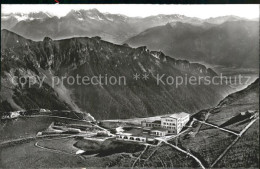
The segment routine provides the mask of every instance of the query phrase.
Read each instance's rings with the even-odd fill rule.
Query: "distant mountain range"
[[[18,13],[4,14],[3,12],[1,15],[1,29],[10,29],[14,26],[19,22],[21,21],[25,21],[38,20],[42,20],[53,17],[51,14],[43,12],[33,12],[28,14]]]
[[[44,12],[24,14],[19,13],[13,14],[2,14],[1,19],[2,29],[7,29],[33,40],[40,41],[47,36],[53,39],[61,39],[73,37],[90,37],[99,36],[104,40],[118,44],[128,43],[131,47],[146,46],[151,50],[157,50],[175,58],[184,59],[191,61],[214,65],[219,65],[229,67],[235,67],[258,68],[258,63],[257,63],[259,47],[258,44],[259,31],[258,20],[250,20],[234,16],[223,16],[214,18],[202,19],[175,14],[169,15],[160,15],[145,17],[130,17],[118,14],[101,13],[95,8],[90,10],[72,10],[65,16],[60,18]]]
[[[240,20],[223,22],[223,18],[209,19],[210,23],[204,23],[201,25],[196,25],[188,23],[177,22],[155,27],[148,29],[124,42],[134,47],[146,45],[150,50],[159,50],[164,52],[168,55],[178,58],[186,59],[193,62],[201,62],[214,65],[220,65],[228,67],[233,67],[258,68],[259,66],[258,60],[259,54],[259,22],[255,21]],[[222,24],[215,25],[214,22]],[[237,19],[233,17],[229,19]]]
[[[33,40],[42,40],[46,36],[56,39],[61,39],[70,37],[81,36],[79,37],[86,36],[90,37],[93,36],[99,36],[108,41],[119,44],[147,29],[152,27],[164,25],[168,23],[182,22],[194,25],[216,24],[220,24],[228,21],[247,20],[245,19],[233,16],[228,16],[213,18],[211,18],[204,20],[198,18],[175,14],[169,15],[161,15],[151,16],[143,18],[139,17],[129,17],[124,15],[118,14],[101,13],[96,9],[89,10],[71,10],[66,16],[58,18],[47,13],[40,12],[38,13],[20,14],[22,13],[14,14],[3,14],[1,19],[2,29],[7,29]]]
[[[166,74],[174,77],[183,76],[207,76],[212,77],[217,75],[213,70],[197,63],[191,63],[185,60],[178,60],[165,55],[161,52],[155,51],[149,51],[146,47],[132,48],[125,45],[116,45],[102,40],[98,37],[90,38],[75,38],[60,40],[53,40],[47,37],[42,41],[36,42],[25,38],[7,30],[1,30],[1,47],[2,69],[1,74],[0,111],[8,111],[12,110],[40,108],[53,109],[68,109],[79,110],[91,113],[97,119],[109,119],[139,117],[145,117],[172,112],[186,111],[192,113],[203,108],[209,107],[214,105],[229,92],[229,88],[225,86],[202,85],[181,85],[177,88],[173,85],[156,85],[156,74]],[[116,77],[125,76],[127,80],[126,86],[114,85],[88,85],[90,86],[61,84],[52,87],[50,79],[56,76],[60,77],[65,76],[74,76],[78,75],[91,77],[105,74]],[[39,81],[32,87],[28,87],[29,83],[23,84],[13,84],[11,80],[13,76],[30,78],[34,76],[41,77],[46,76],[42,87],[39,89]],[[148,73],[149,77],[148,81],[141,79],[137,81],[132,78],[135,73],[141,74]]]

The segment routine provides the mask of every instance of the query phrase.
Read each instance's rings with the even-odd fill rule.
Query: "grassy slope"
[[[36,136],[37,133],[43,131],[47,128],[48,128],[51,123],[54,122],[68,123],[75,124],[85,124],[85,122],[80,122],[66,119],[62,119],[53,117],[22,117],[13,120],[1,121],[0,126],[0,142],[5,141],[22,138],[33,136]]]
[[[213,124],[220,125],[225,123],[242,112],[249,110],[259,110],[259,80],[256,80],[253,84],[249,85],[246,89],[240,91],[229,95],[219,103],[218,107],[210,110],[201,111],[195,115],[196,119],[205,120],[207,112],[210,112],[208,117],[206,121]],[[217,163],[216,167],[259,167],[259,157],[258,153],[259,147],[259,122],[257,122],[249,128],[249,129],[235,145],[233,146],[219,163]],[[206,161],[211,162],[227,147],[232,140],[234,140],[234,136],[231,137],[227,134],[223,132],[206,125],[202,125],[199,132],[195,138],[181,139],[182,145],[188,147],[190,144],[190,148],[203,157]],[[237,122],[223,127],[225,128],[239,132],[251,121],[249,120],[242,120]]]
[[[259,168],[259,121],[256,121],[248,130],[242,137],[230,150],[223,158],[215,167],[219,168],[220,167],[235,168],[239,168],[241,167],[246,168],[250,167],[255,168]]]
[[[187,136],[183,135],[181,136],[178,141],[178,146],[179,146],[189,151],[199,158],[202,162],[203,161],[206,166],[209,166],[226,148],[235,138],[234,136],[227,133],[219,130],[217,129],[209,129],[205,130],[200,130],[195,137],[184,138]]]
[[[21,118],[13,120],[3,121],[1,121],[0,126],[1,126],[0,135],[0,139],[1,141],[5,141],[15,139],[27,137],[31,136],[35,136],[39,131],[43,131],[44,130],[50,125],[53,120],[52,118],[45,117],[31,118],[27,118],[21,117]]]
[[[72,167],[80,167],[85,166],[82,164],[84,161],[77,157],[69,155],[63,154],[59,154],[44,150],[38,148],[34,146],[34,141],[31,141],[31,142],[13,146],[3,148],[0,152],[0,168],[51,168]]]

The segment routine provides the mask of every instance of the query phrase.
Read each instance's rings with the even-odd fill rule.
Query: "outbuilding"
[[[163,128],[154,128],[150,130],[150,135],[164,137],[168,132],[168,130]]]

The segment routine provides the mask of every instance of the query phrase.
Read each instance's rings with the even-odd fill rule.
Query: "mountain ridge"
[[[44,19],[26,20],[15,21],[15,23],[12,22],[12,19],[3,21],[1,26],[10,30],[20,34],[28,38],[35,40],[42,40],[44,36],[49,36],[54,39],[70,38],[76,36],[100,36],[104,39],[111,42],[115,43],[120,44],[129,38],[149,28],[165,24],[171,22],[176,22],[180,21],[186,23],[190,23],[196,25],[205,25],[206,20],[201,19],[193,17],[188,17],[183,15],[175,14],[168,14],[170,15],[161,14],[153,16],[143,17],[129,17],[121,14],[117,14],[103,13],[95,9],[88,10],[72,10],[64,16],[58,17],[51,15],[47,15]],[[222,20],[217,22],[220,23],[224,22],[228,20],[237,20],[238,18],[230,18],[227,16],[216,20]],[[214,24],[214,19],[210,18],[209,21]],[[244,20],[244,18],[239,18]]]
[[[39,92],[50,93],[45,97],[55,98],[56,102],[66,103],[67,109],[70,109],[89,112],[97,119],[127,118],[132,117],[143,117],[160,114],[163,114],[168,111],[174,112],[181,111],[193,112],[199,109],[212,105],[225,95],[227,88],[222,86],[190,85],[183,85],[176,88],[173,86],[156,85],[156,74],[162,74],[185,77],[186,73],[189,76],[217,76],[213,70],[202,65],[174,59],[157,51],[150,51],[145,47],[132,48],[107,42],[102,40],[98,37],[88,38],[75,38],[60,40],[54,40],[47,38],[38,42],[22,39],[18,36],[8,31],[2,31],[8,34],[1,37],[2,49],[2,82],[1,86],[9,86],[12,88],[2,90],[0,95],[2,104],[7,102],[16,104],[23,108],[30,109],[39,107],[50,109],[51,106],[46,105],[38,95],[35,96],[30,92],[31,88],[26,88],[12,85],[7,77],[20,76],[47,76],[44,82],[46,86],[38,91],[37,84],[33,90],[35,94]],[[125,76],[128,80],[126,86],[114,86],[110,85],[96,86],[92,85],[88,86],[63,84],[52,87],[50,79],[55,76],[61,78],[71,76],[76,77],[76,75],[93,77],[99,75],[116,76],[114,77]],[[148,81],[143,80],[137,81],[133,80],[133,73],[144,74],[145,72],[151,75]],[[36,105],[32,100],[38,100]],[[22,101],[16,102],[22,98]],[[26,100],[29,104],[24,103]]]
[[[257,38],[259,33],[258,30],[258,22],[252,21],[228,21],[216,26],[203,27],[181,22],[169,23],[163,26],[154,27],[146,30],[138,35],[131,38],[124,42],[133,47],[146,45],[150,50],[160,50],[173,57],[186,59],[190,61],[200,62],[204,62],[215,65],[220,65],[228,67],[245,67],[258,68],[258,64],[254,61],[258,60],[258,46],[257,46],[259,39]]]

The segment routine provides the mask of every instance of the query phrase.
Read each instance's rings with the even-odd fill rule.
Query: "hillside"
[[[14,121],[6,121],[0,125],[3,129],[0,136],[6,136],[0,138],[2,141],[20,139],[25,136],[29,137],[17,143],[7,144],[1,144],[1,156],[2,162],[0,165],[5,168],[25,168],[32,167],[36,168],[43,167],[52,168],[54,167],[59,168],[68,166],[73,167],[115,167],[119,168],[126,167],[133,167],[137,168],[144,167],[150,167],[183,168],[199,168],[202,164],[206,168],[259,168],[259,121],[258,117],[251,118],[244,113],[244,118],[234,124],[229,124],[225,126],[226,130],[211,126],[207,123],[195,121],[188,127],[179,134],[167,141],[162,142],[156,145],[146,144],[139,144],[135,142],[120,141],[110,137],[85,136],[85,138],[75,135],[56,137],[30,138],[40,131],[45,131],[55,124],[65,124],[69,126],[79,124],[76,126],[89,126],[87,122],[74,121],[57,119],[49,117],[21,118]],[[203,112],[210,112],[209,119],[215,114],[222,115],[215,119],[224,123],[233,115],[229,116],[231,112],[241,114],[241,112],[254,110],[257,115],[259,108],[251,106],[259,106],[259,78],[254,83],[250,85],[245,89],[235,93],[231,94],[225,98],[220,103],[232,97],[234,99],[225,105],[220,104],[216,107],[198,112],[197,115],[203,115]],[[226,111],[225,107],[232,107],[234,111]],[[200,120],[209,120],[198,116],[192,116]],[[236,104],[238,100],[246,102],[242,105]],[[24,159],[38,162],[24,163]],[[86,151],[82,154],[76,154],[77,150]],[[195,157],[202,163],[201,165],[193,158]],[[129,123],[133,122],[130,118]],[[13,154],[14,150],[18,152]],[[246,126],[250,126],[245,130]],[[189,156],[193,153],[193,157]],[[119,121],[114,122],[119,124]]]
[[[202,62],[214,65],[219,65],[229,67],[233,67],[258,68],[258,63],[254,61],[258,60],[258,54],[259,48],[258,44],[259,40],[259,36],[258,21],[240,21],[228,21],[217,25],[211,24],[209,25],[203,24],[204,26],[178,22],[176,23],[167,24],[163,26],[154,27],[146,30],[135,36],[129,39],[125,42],[134,47],[146,45],[150,50],[160,50],[173,57],[178,58],[186,59],[190,61]]]
[[[177,141],[179,146],[190,151],[205,162],[206,166],[212,168],[259,168],[259,154],[257,153],[259,150],[259,79],[258,79],[246,88],[238,92],[233,93],[224,98],[217,106],[210,109],[202,110],[197,113],[193,116],[193,119],[198,119],[192,124],[193,128],[190,129],[182,135],[178,137],[175,141]]]
[[[91,113],[96,119],[126,118],[135,117],[144,117],[161,114],[168,112],[186,111],[192,113],[203,108],[209,107],[215,104],[229,92],[228,87],[224,86],[203,85],[181,85],[177,87],[174,85],[156,85],[157,81],[155,76],[164,74],[168,76],[189,76],[217,76],[213,69],[207,68],[203,65],[182,60],[177,60],[165,55],[161,52],[147,50],[145,47],[133,48],[113,44],[102,40],[98,37],[92,38],[75,38],[60,40],[53,40],[47,37],[42,41],[37,42],[26,39],[12,32],[6,30],[2,30],[1,35],[2,56],[1,103],[2,111],[17,109],[43,108],[52,109],[69,109],[87,112]],[[102,75],[109,77],[113,76],[117,77],[124,76],[126,80],[126,85],[82,85],[77,84],[71,85],[67,83],[52,86],[52,80],[54,76],[59,78],[71,76],[76,77],[77,75],[90,77]],[[37,77],[36,83],[30,88],[28,83],[15,85],[10,81],[13,76],[32,78]],[[142,79],[134,80],[132,76],[136,73],[141,74],[149,73],[149,78],[147,81]],[[44,78],[43,86],[39,88],[40,82]]]
[[[245,89],[229,95],[218,104],[218,106],[222,107],[228,105],[244,104],[248,104],[253,103],[257,104],[259,99],[259,78],[258,78],[251,84],[246,88]]]

